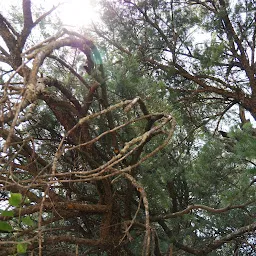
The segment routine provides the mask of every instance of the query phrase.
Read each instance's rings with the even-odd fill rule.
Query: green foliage
[[[12,210],[0,210],[0,215],[6,217],[13,217],[14,215],[14,211]]]
[[[194,56],[199,59],[203,70],[205,69],[208,70],[207,74],[213,73],[213,71],[214,70],[210,69],[224,61],[225,56],[224,53],[225,48],[226,50],[225,43],[223,42],[217,42],[215,38],[213,38],[209,46],[206,42],[203,49],[201,49],[195,48]]]
[[[10,232],[14,229],[12,227],[8,222],[4,221],[0,221],[0,231],[3,231]]]
[[[255,131],[252,126],[251,123],[246,123],[242,128],[242,129],[238,127],[234,127],[230,133],[229,134],[231,138],[235,140],[235,145],[234,150],[238,157],[244,158],[250,160],[254,160],[255,158],[256,146],[256,142]]]
[[[256,168],[255,167],[253,168],[248,168],[247,172],[248,171],[251,175],[256,175]]]
[[[21,205],[22,201],[22,195],[19,193],[11,193],[11,195],[9,199],[9,203],[12,207],[13,206],[17,207]]]
[[[30,226],[30,227],[34,226],[35,223],[34,222],[31,218],[30,216],[26,216],[21,218],[21,222],[25,225]]]
[[[27,248],[28,244],[26,243],[18,243],[17,246],[17,253],[26,253],[27,252]]]

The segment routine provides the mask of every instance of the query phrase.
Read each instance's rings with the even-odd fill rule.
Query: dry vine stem
[[[145,190],[138,180],[139,167],[168,144],[174,133],[175,119],[167,113],[150,113],[142,99],[138,97],[109,105],[108,82],[98,49],[91,39],[65,29],[29,48],[24,46],[31,31],[49,12],[46,13],[33,22],[30,0],[24,0],[24,31],[20,34],[0,16],[0,31],[8,34],[13,43],[7,45],[13,57],[8,63],[15,71],[7,83],[0,85],[3,98],[1,102],[1,126],[0,135],[4,148],[0,165],[2,169],[0,177],[1,191],[8,209],[9,193],[22,193],[24,203],[13,208],[13,216],[0,216],[0,221],[7,221],[13,224],[15,232],[3,238],[0,250],[1,255],[16,254],[16,247],[8,246],[18,239],[23,243],[28,242],[27,250],[40,255],[54,254],[62,242],[74,244],[73,254],[79,255],[80,250],[104,250],[111,255],[122,255],[124,248],[130,238],[122,233],[123,223],[130,223],[126,233],[140,227],[139,232],[145,233],[142,254],[150,255],[151,232],[148,201]],[[62,75],[59,79],[43,74],[46,61],[55,62],[62,70]],[[78,73],[73,65],[77,60],[76,55],[86,63],[86,79]],[[24,216],[38,222],[33,226],[25,226],[20,230],[20,222]],[[138,194],[143,206],[143,210],[129,199],[130,209],[126,205],[130,192],[137,201]],[[68,58],[74,58],[71,65],[67,59],[57,56],[65,49]],[[73,226],[80,230],[76,235]],[[87,223],[93,226],[86,230]],[[51,229],[54,236],[48,236]],[[37,240],[34,238],[37,231]],[[82,98],[81,91],[85,94]],[[70,235],[66,235],[67,229]]]

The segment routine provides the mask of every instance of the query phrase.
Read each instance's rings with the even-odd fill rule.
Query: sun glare
[[[31,0],[32,5],[43,6],[46,11],[51,9],[53,6],[60,5],[55,12],[60,17],[62,21],[65,26],[76,27],[76,28],[88,25],[93,21],[99,20],[99,13],[97,10],[97,0],[47,0],[41,1],[35,0]],[[10,0],[6,1],[4,0],[0,0],[0,11],[4,13],[10,11],[10,6],[14,6],[21,7],[22,5],[22,0]]]
[[[84,26],[91,24],[92,21],[96,22],[99,18],[99,15],[97,11],[96,12],[95,0],[94,3],[90,0],[68,0],[64,1],[57,1],[63,3],[58,9],[58,13],[65,26],[79,27]]]

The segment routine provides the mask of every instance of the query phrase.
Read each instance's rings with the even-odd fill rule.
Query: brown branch
[[[69,46],[75,48],[77,48],[83,52],[87,57],[91,55],[91,47],[90,49],[92,43],[88,40],[86,41],[89,41],[90,45],[87,45],[83,39],[77,38],[69,36],[69,37],[64,38],[50,42],[45,46],[40,49],[40,48],[26,56],[29,59],[34,59],[33,64],[33,66],[30,73],[29,83],[34,84],[36,83],[37,76],[39,68],[43,63],[46,57],[50,56],[53,51],[65,46]]]
[[[0,181],[4,188],[4,190],[11,191],[13,193],[21,193],[25,198],[25,196],[29,198],[31,201],[35,202],[39,202],[40,200],[40,199],[37,195],[20,185],[16,183],[16,185],[12,180],[8,178],[3,176],[4,175],[0,175]],[[5,186],[6,183],[9,183],[10,185]]]
[[[226,4],[224,0],[219,0],[221,6],[224,13],[223,17],[220,18],[224,21],[223,22],[225,27],[224,28],[231,43],[233,40],[237,45],[241,55],[237,54],[239,53],[236,54],[237,58],[241,61],[242,66],[243,66],[246,73],[250,81],[250,84],[254,93],[256,93],[256,81],[254,77],[254,73],[253,70],[250,65],[249,61],[247,57],[246,50],[243,46],[242,42],[235,31],[233,26],[229,18],[226,8]]]
[[[135,123],[141,120],[146,119],[150,117],[154,120],[157,120],[163,117],[163,114],[151,114],[153,115],[143,116],[142,116],[138,118],[130,120],[125,123],[115,127],[115,128],[108,130],[102,133],[96,137],[94,138],[90,141],[84,142],[86,143],[81,143],[77,145],[69,147],[67,147],[67,150],[72,150],[95,143],[96,142],[104,136],[105,136],[108,134],[116,132],[116,131],[129,125],[132,123]],[[61,174],[56,174],[58,177],[66,175],[65,173],[59,173]],[[71,172],[74,174],[79,174],[76,172]],[[147,129],[146,131],[148,131]],[[80,173],[81,175],[81,172]]]
[[[12,145],[17,151],[18,149],[20,154],[27,158],[31,158],[31,157],[36,160],[36,163],[41,165],[44,167],[49,166],[49,164],[47,162],[34,152],[34,150],[30,147],[28,143],[21,138],[13,134],[12,133],[11,139]],[[5,129],[1,129],[0,132],[1,137],[5,139],[7,139],[10,132],[10,131]],[[31,172],[31,168],[32,170],[34,169],[30,167],[29,169]],[[32,173],[33,175],[33,170]],[[34,174],[36,174],[35,172]]]
[[[247,119],[246,119],[245,115],[245,111],[243,107],[239,105],[239,115],[241,122],[243,125],[249,122],[251,121]]]
[[[208,2],[204,2],[197,0],[192,0],[194,1],[189,0],[188,3],[188,4],[193,5],[200,5],[204,7],[208,10],[212,12],[216,13],[216,9],[214,8],[213,8],[206,3]]]
[[[76,211],[79,213],[77,213],[79,216],[80,212],[86,213],[103,214],[109,211],[109,207],[105,205],[96,204],[96,205],[79,203],[73,202],[49,202],[45,201],[43,204],[43,208],[42,206],[43,211],[49,212],[53,210],[59,211],[59,215],[64,215],[65,217],[65,211],[69,212],[70,211]],[[37,205],[28,206],[25,208],[18,209],[14,209],[14,217],[25,216],[23,215],[31,214],[36,212],[40,212],[41,204],[35,204]],[[12,218],[13,217],[8,217],[0,216],[0,220],[7,220]]]
[[[23,0],[23,10],[24,24],[23,29],[21,35],[19,39],[20,43],[20,46],[22,49],[32,29],[46,17],[51,14],[54,10],[58,8],[60,4],[59,4],[56,6],[55,6],[47,12],[42,15],[34,22],[33,23],[31,8],[31,0]]]
[[[148,201],[145,190],[144,189],[130,174],[126,173],[125,172],[125,177],[128,179],[141,195],[142,200],[144,205],[145,213],[145,227],[146,231],[144,241],[144,246],[143,250],[144,254],[142,255],[149,256],[150,254],[150,245],[151,231],[149,213],[149,206]]]
[[[3,58],[3,62],[7,62],[8,64],[8,61],[7,61],[10,56],[8,52],[1,46],[0,47],[0,51],[1,51],[3,55],[1,55],[1,58]],[[6,61],[4,61],[4,58],[6,58]],[[6,56],[3,56],[4,55]]]
[[[55,245],[59,243],[69,243],[77,245],[82,245],[93,246],[97,247],[106,246],[107,244],[105,240],[101,239],[95,240],[97,239],[88,239],[70,236],[71,235],[62,235],[58,236],[52,236],[44,237],[42,244],[44,246],[49,247],[49,245],[53,244]],[[16,246],[11,248],[1,248],[0,251],[2,254],[3,255],[9,255],[17,252]],[[38,248],[38,243],[36,242],[30,242],[30,245],[28,246],[28,250],[32,250]],[[19,242],[15,242],[13,243],[17,243]],[[35,238],[32,239],[35,240]]]
[[[42,41],[30,48],[24,51],[21,55],[23,57],[31,58],[30,57],[30,55],[34,56],[36,54],[34,53],[33,52],[46,45],[50,42],[55,41],[56,41],[60,38],[65,34],[65,29],[62,29],[59,31],[54,35],[49,37]]]
[[[117,43],[114,41],[110,39],[106,36],[105,35],[106,33],[101,32],[97,27],[96,25],[93,25],[94,32],[96,32],[99,36],[103,38],[108,42],[114,46],[122,52],[126,53],[128,56],[132,56],[132,53],[128,50],[121,46]]]
[[[10,52],[11,53],[13,53],[14,49],[16,49],[17,45],[16,47],[17,42],[15,36],[18,36],[18,34],[11,25],[0,12],[0,34],[4,41]]]
[[[0,55],[0,61],[5,63],[8,64],[9,64],[9,56],[7,57],[1,54]]]
[[[93,101],[93,98],[96,92],[96,91],[100,85],[101,84],[96,81],[90,86],[90,89],[85,99],[83,109],[82,107],[82,112],[83,116],[86,116],[88,113],[90,107]]]
[[[253,203],[254,201],[250,202],[248,202],[244,204],[240,205],[232,205],[222,208],[220,208],[218,209],[203,205],[190,205],[185,209],[181,211],[173,213],[162,215],[151,217],[150,220],[155,222],[156,221],[162,220],[165,219],[176,218],[184,215],[189,213],[193,210],[205,210],[205,211],[217,214],[218,213],[223,213],[229,211],[233,209],[245,209],[246,207],[247,206]]]
[[[71,73],[79,79],[81,83],[87,87],[87,89],[91,90],[90,89],[90,87],[83,77],[79,74],[69,65],[64,61],[56,56],[52,55],[49,56],[49,57],[56,60],[57,61],[62,65],[68,69]]]
[[[217,122],[216,127],[214,131],[214,134],[217,132],[219,125],[221,121],[221,120],[226,113],[236,104],[236,102],[232,102],[227,106],[226,107],[221,113],[218,113],[219,117]]]
[[[46,17],[49,15],[61,5],[63,3],[60,3],[56,6],[54,6],[48,11],[35,20],[34,24],[32,25],[35,26],[39,23]]]
[[[200,79],[200,78],[207,79],[208,79],[212,81],[216,82],[220,84],[226,88],[228,88],[234,91],[238,90],[237,89],[237,87],[232,86],[225,82],[221,79],[213,76],[207,75],[203,75],[197,74],[199,75],[195,75]]]
[[[77,216],[77,212],[75,211],[68,211],[70,212],[65,212],[65,216],[57,215],[42,221],[41,226],[46,226],[55,222],[60,221],[58,220],[63,220],[63,217],[65,217],[65,219],[69,219]],[[29,234],[36,230],[38,228],[36,225],[25,230],[23,230],[17,233],[16,237],[21,237],[25,235]],[[43,232],[47,232],[44,228]]]
[[[253,34],[252,39],[252,43],[250,47],[251,49],[251,62],[253,70],[254,74],[255,72],[255,64],[254,66],[255,60],[255,54],[256,40],[255,42],[256,38],[256,27],[254,26]],[[256,21],[256,13],[254,10],[254,25]]]
[[[202,256],[206,255],[215,250],[219,248],[224,244],[237,238],[249,232],[255,231],[256,229],[256,222],[255,222],[251,224],[240,228],[233,232],[220,238],[213,241],[214,242],[209,243],[206,245],[204,245],[204,249],[195,249],[189,246],[182,244],[175,240],[174,243],[174,245],[178,248],[193,254],[196,255],[202,255]]]
[[[23,0],[23,15],[24,23],[23,29],[21,33],[20,43],[20,47],[23,48],[24,45],[26,40],[30,33],[32,29],[34,24],[33,23],[31,8],[31,0]]]
[[[134,3],[130,2],[131,1],[126,1],[126,3],[129,3],[136,7],[138,11],[142,14],[145,19],[145,21],[149,23],[152,27],[156,29],[159,34],[164,40],[166,44],[169,48],[170,49],[173,51],[174,51],[174,47],[170,42],[170,41],[163,31],[159,26],[157,23],[152,21],[147,14],[147,12],[142,10],[139,6]]]
[[[70,236],[64,235],[59,235],[61,236],[57,236],[45,237],[44,240],[44,245],[50,244],[54,244],[62,242],[75,244],[93,246],[102,246],[106,245],[106,242],[102,239],[97,240],[81,238],[77,237]]]
[[[248,102],[245,102],[246,96],[242,91],[237,88],[235,92],[233,92],[223,89],[218,88],[213,86],[209,86],[204,80],[200,79],[200,74],[199,76],[190,74],[190,73],[183,68],[183,67],[176,63],[174,66],[175,67],[178,74],[187,79],[194,82],[203,88],[204,92],[213,92],[219,95],[221,95],[228,98],[232,98],[238,101],[242,101],[242,104],[248,106]],[[100,36],[106,40],[120,50],[128,55],[132,55],[133,54],[112,40],[108,38],[101,32],[95,27],[94,28],[95,32]],[[166,72],[168,72],[169,71],[171,67],[167,65],[162,64],[152,59],[148,58],[141,60],[144,61],[149,64],[154,66]],[[217,78],[209,77],[209,79],[214,80],[224,85],[222,80],[221,80]]]
[[[65,97],[74,105],[78,113],[79,112],[81,111],[81,106],[79,102],[72,93],[72,92],[65,87],[61,82],[56,79],[48,77],[47,77],[43,80],[45,84],[51,87],[51,86],[55,87],[60,90]]]

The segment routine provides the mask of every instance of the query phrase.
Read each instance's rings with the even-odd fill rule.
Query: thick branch
[[[43,205],[43,210],[47,212],[49,212],[53,210],[57,211],[57,213],[64,217],[65,215],[65,211],[69,212],[70,211],[78,211],[77,215],[80,215],[79,211],[80,212],[94,214],[103,214],[108,212],[109,211],[109,207],[105,205],[96,204],[96,205],[87,204],[72,202],[44,202]],[[27,208],[22,208],[20,209],[18,208],[14,210],[14,217],[25,216],[23,215],[31,214],[36,212],[40,212],[41,207],[40,203],[35,205],[25,207]],[[13,217],[8,217],[0,216],[0,220],[6,220],[11,218]]]
[[[45,84],[47,84],[49,86],[53,86],[60,90],[63,94],[75,107],[78,113],[81,109],[81,106],[78,100],[72,95],[71,91],[66,88],[63,84],[56,79],[50,78],[48,77],[44,79]]]
[[[223,9],[224,14],[222,18],[224,25],[225,32],[226,32],[228,37],[231,42],[234,40],[234,41],[237,45],[241,55],[237,54],[237,56],[241,62],[242,66],[243,66],[246,73],[250,81],[251,86],[255,94],[256,86],[256,81],[255,81],[253,69],[251,67],[248,59],[246,54],[246,50],[243,46],[242,42],[239,38],[235,31],[231,22],[228,16],[227,10],[226,9],[226,5],[224,0],[219,0],[220,4]]]
[[[18,36],[18,34],[11,25],[5,18],[0,12],[0,34],[4,41],[10,52],[11,54],[16,47],[16,40],[15,36]]]
[[[25,33],[23,34],[28,34],[31,30],[33,26],[32,14],[31,9],[31,1],[29,0],[23,0],[23,13],[24,25],[22,34]]]

